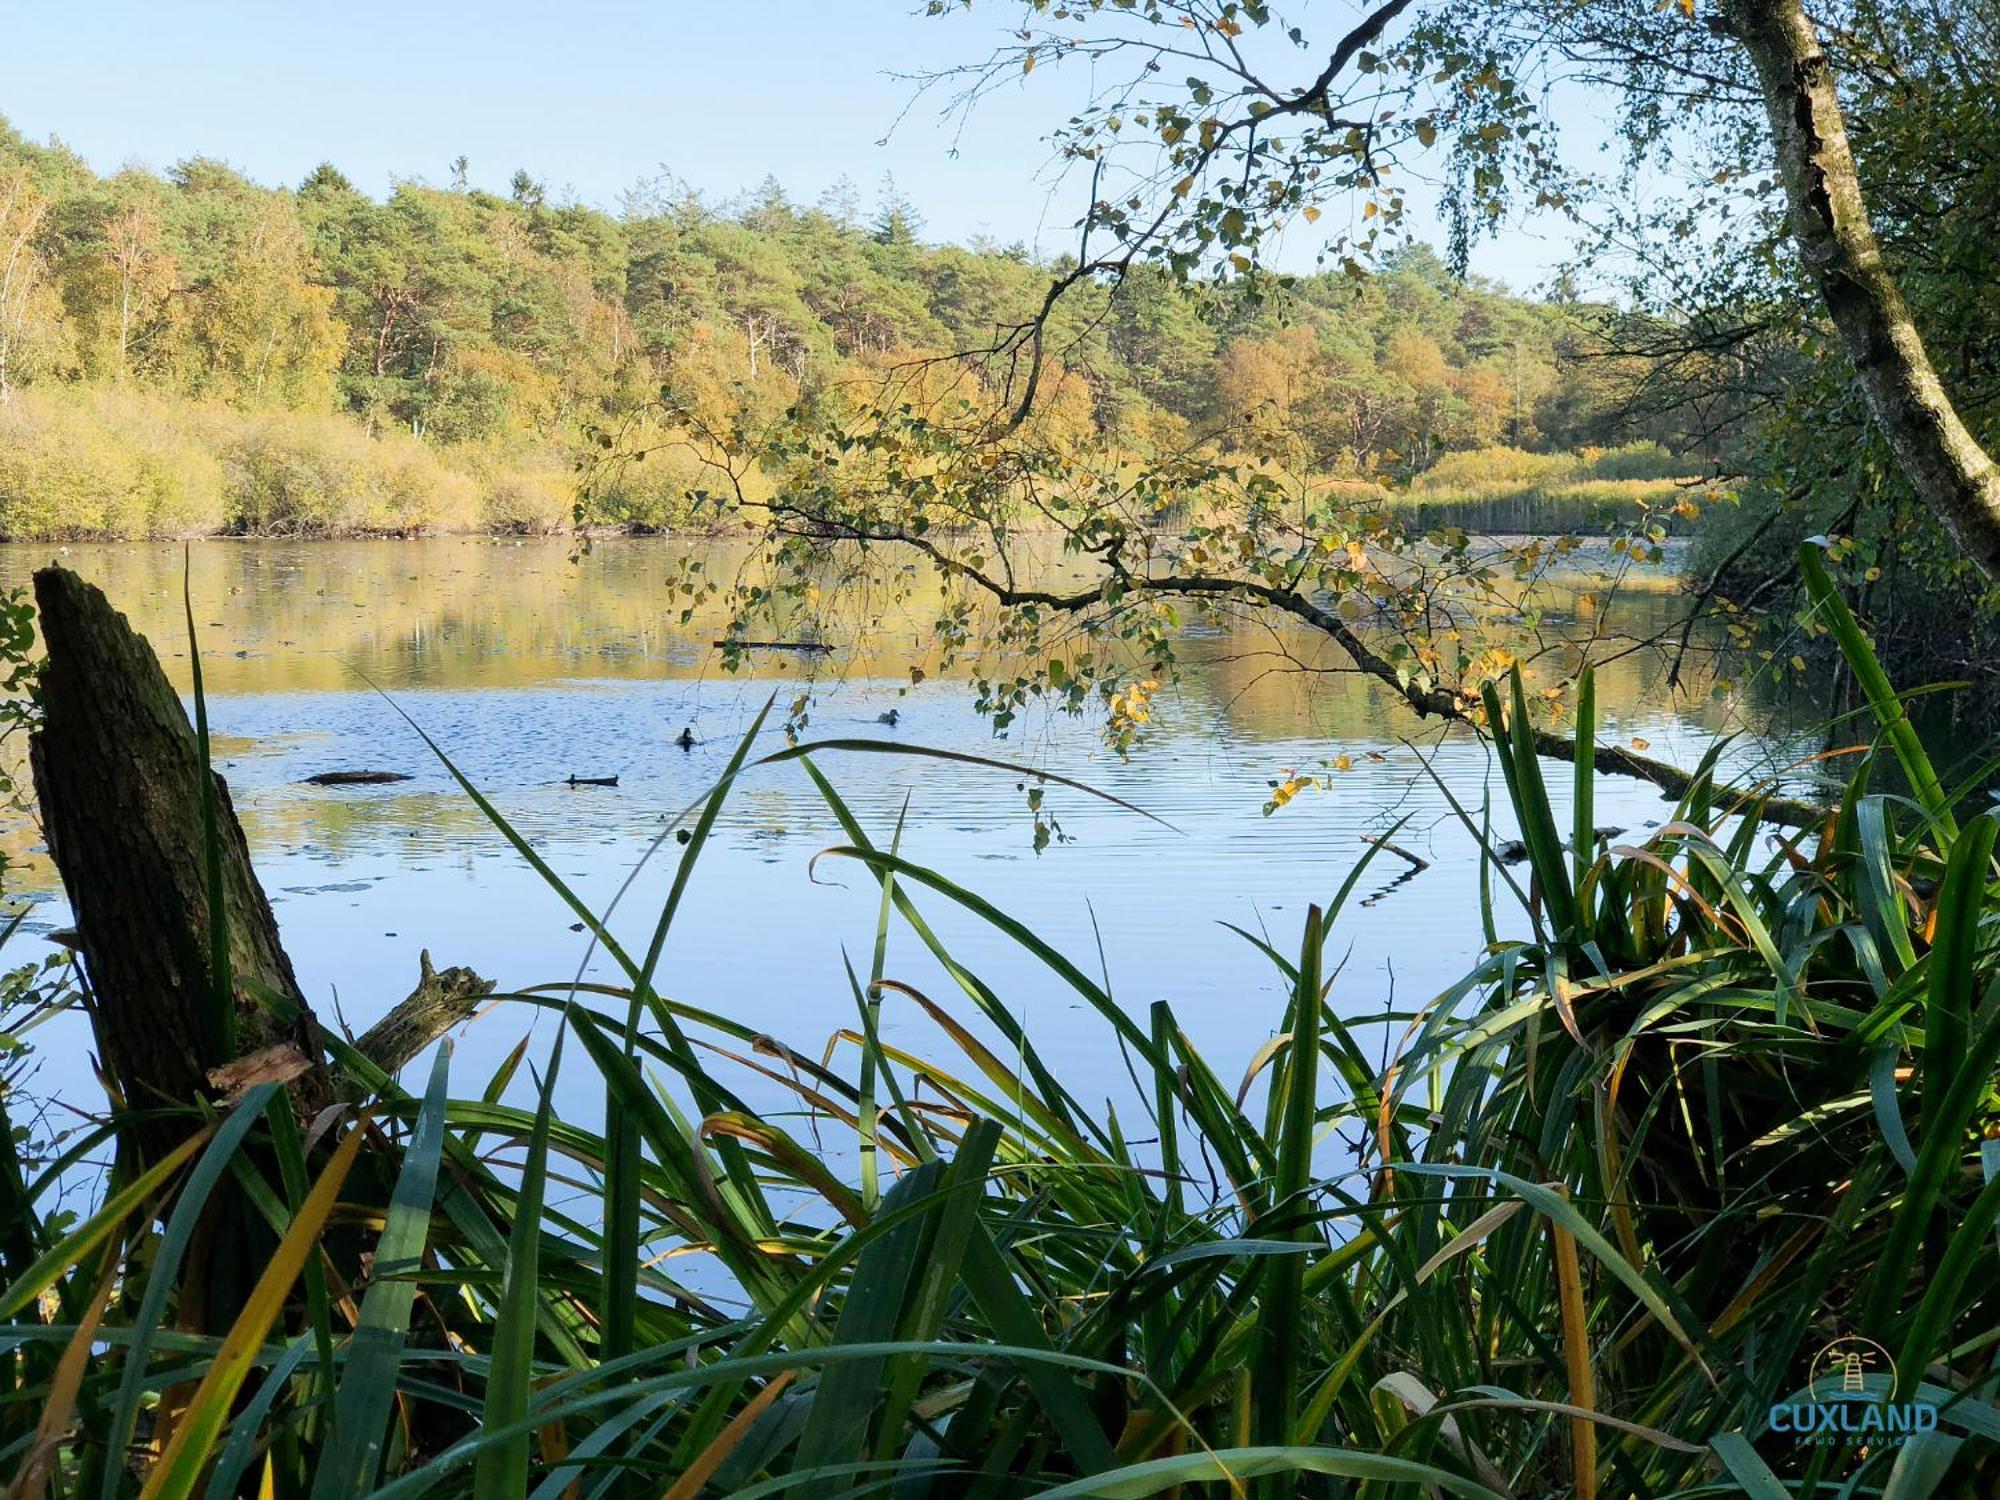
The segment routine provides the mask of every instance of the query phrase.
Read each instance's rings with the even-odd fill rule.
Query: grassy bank
[[[133,1125],[117,1116],[0,1196],[1,1440],[26,1494],[356,1496],[1252,1496],[1785,1494],[1989,1492],[2000,1423],[1993,1397],[1995,1168],[1991,1082],[2000,1045],[1992,816],[1958,816],[1840,602],[1814,573],[1815,603],[1875,694],[1884,757],[1916,796],[1876,795],[1865,753],[1819,836],[1767,842],[1739,794],[1704,779],[1642,845],[1604,848],[1593,834],[1589,758],[1575,771],[1573,824],[1557,826],[1518,681],[1488,698],[1506,794],[1530,864],[1485,867],[1487,943],[1457,984],[1402,1015],[1386,1070],[1331,1003],[1347,900],[1363,870],[1330,876],[1297,934],[1260,945],[1291,997],[1245,1079],[1218,1077],[1163,1002],[1129,1013],[1083,963],[853,816],[811,745],[736,760],[660,848],[678,863],[645,954],[625,949],[494,812],[495,827],[555,887],[619,972],[608,984],[553,983],[500,1001],[561,1023],[524,1103],[511,1103],[521,1052],[492,1079],[456,1077],[446,1048],[411,1092],[331,1038],[355,1102],[302,1137],[277,1084],[187,1111],[183,1147],[143,1170],[130,1154],[83,1221],[45,1219],[35,1207],[55,1172],[104,1150]],[[880,887],[880,925],[830,991],[834,1046],[794,1045],[671,999],[674,917],[723,801],[775,760],[802,760],[846,834],[832,861]],[[1782,1429],[1821,1349],[1848,1334],[1887,1353],[1843,1400],[1928,1409],[1937,1425],[1899,1444],[1852,1433],[1815,1446]],[[1093,1013],[1131,1066],[1132,1094],[1116,1112],[1080,1095],[1016,1017],[1029,1001]],[[925,915],[950,907],[1041,960],[1034,996],[998,994],[948,951]],[[277,1249],[228,1308],[216,1306],[208,1215],[224,1189],[259,1212]],[[941,962],[950,992],[913,989],[885,959],[891,930]],[[583,1079],[603,1100],[602,1132],[556,1114],[554,1089]],[[932,1024],[932,1045],[884,1040],[890,1011]],[[759,1112],[748,1099],[775,1086],[793,1102]]]
[[[332,413],[245,410],[139,391],[67,387],[18,390],[0,409],[0,541],[174,540],[210,536],[339,537],[456,533],[543,534],[569,528],[583,486],[576,452],[559,444],[533,441],[444,443]],[[1690,526],[1701,494],[1679,461],[1654,444],[1544,455],[1504,447],[1448,454],[1404,489],[1360,481],[1331,481],[1346,498],[1380,504],[1418,528],[1453,527],[1486,534],[1611,534],[1651,520],[1677,531]],[[651,531],[687,525],[694,519],[688,492],[718,483],[684,447],[660,441],[641,463],[620,463],[592,475],[587,522],[608,529]]]
[[[435,443],[398,430],[371,431],[353,418],[330,413],[251,411],[136,392],[28,389],[0,405],[0,540],[19,541],[179,539],[209,536],[335,537],[456,533],[548,533],[572,526],[579,483],[574,454],[552,443]],[[669,456],[620,470],[593,499],[593,521],[636,529],[656,529],[681,520],[692,475]]]
[[[1610,449],[1586,449],[1573,453],[1535,453],[1506,447],[1447,454],[1403,489],[1389,493],[1389,502],[1412,524],[1427,528],[1453,527],[1477,534],[1616,534],[1650,522],[1678,535],[1692,530],[1709,495],[1693,465],[1654,443],[1634,443]]]

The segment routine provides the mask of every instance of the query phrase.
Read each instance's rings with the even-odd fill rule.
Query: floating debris
[[[1412,867],[1412,874],[1429,868],[1429,861],[1403,847],[1383,838],[1364,834],[1359,836],[1363,843],[1379,848],[1404,860]]]
[[[567,780],[565,784],[573,788],[586,786],[617,787],[620,779],[615,775],[607,777],[579,777],[573,774]]]
[[[359,770],[355,771],[335,771],[319,773],[305,778],[305,784],[324,786],[368,785],[394,783],[414,779],[407,773],[377,770]]]

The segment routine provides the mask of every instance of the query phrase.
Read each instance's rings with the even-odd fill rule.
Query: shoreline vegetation
[[[715,531],[686,493],[690,474],[667,463],[621,464],[588,487],[562,452],[538,445],[435,444],[395,431],[373,433],[343,414],[236,410],[225,405],[105,389],[18,391],[0,410],[0,542],[172,541],[213,538],[330,539],[451,535],[551,535],[573,530],[604,535]],[[1452,527],[1475,533],[1616,535],[1646,522],[1684,531],[1717,493],[1658,444],[1641,441],[1574,452],[1530,452],[1503,446],[1450,453],[1407,484],[1332,476],[1316,483],[1358,510],[1378,510],[1418,532]]]
[[[150,1107],[115,1111],[58,1148],[0,1129],[0,1428],[25,1494],[346,1496],[727,1495],[1143,1497],[1214,1482],[1263,1500],[1425,1492],[1467,1497],[1798,1493],[1844,1478],[1861,1493],[1932,1493],[1907,1476],[1989,1477],[2000,1417],[1991,1398],[1996,1019],[1973,1005],[1995,980],[1994,819],[1932,767],[1821,562],[1801,556],[1814,611],[1847,656],[1876,720],[1821,836],[1765,842],[1709,756],[1670,819],[1632,845],[1597,837],[1590,758],[1560,772],[1541,762],[1518,668],[1485,691],[1506,812],[1520,829],[1528,871],[1482,860],[1484,946],[1445,992],[1357,1023],[1335,1001],[1339,924],[1375,849],[1311,902],[1297,938],[1251,939],[1285,980],[1270,1039],[1242,1081],[1216,1075],[1162,1000],[1136,1014],[1033,929],[862,824],[837,791],[836,742],[754,754],[754,724],[709,794],[660,835],[662,904],[647,953],[628,949],[442,754],[467,796],[595,937],[617,977],[495,994],[472,970],[423,968],[392,1035],[346,1040],[310,1025],[226,798],[214,791],[201,693],[190,725],[149,650],[65,569],[37,575],[51,655],[38,708],[38,779],[79,908],[126,915],[79,923],[107,1076]],[[802,764],[848,839],[825,853],[880,885],[871,959],[831,976],[823,1055],[672,999],[674,917],[725,800],[777,762]],[[1047,987],[1098,1019],[1132,1071],[1133,1097],[1109,1109],[1076,1093],[999,994],[951,954],[925,913],[950,910],[1038,959]],[[514,1050],[491,1079],[463,1078],[445,1042],[406,1091],[394,1069],[477,1007],[555,1026],[547,1052]],[[1906,1420],[1823,1424],[1810,1444],[1790,1435],[1834,1352],[1843,1393]],[[118,1163],[86,1217],[41,1211],[61,1171],[105,1149]],[[13,975],[15,1015],[63,997],[67,961]],[[554,1108],[557,1083],[602,1099],[602,1127]],[[903,977],[919,953],[943,965],[947,989],[929,995]],[[1582,674],[1575,731],[1595,740],[1595,688]],[[1488,817],[1457,805],[1482,845],[1497,847]],[[1911,793],[1874,790],[1878,761]]]
[[[506,195],[406,179],[376,200],[327,163],[293,188],[269,188],[208,157],[102,176],[59,142],[31,143],[0,120],[0,239],[9,267],[0,326],[0,535],[12,540],[631,530],[696,526],[719,459],[745,465],[785,414],[933,379],[917,373],[1031,318],[1062,263],[1016,246],[927,244],[914,207],[886,180],[871,209],[848,182],[808,206],[771,181],[731,201],[707,200],[670,176],[636,185],[614,214],[562,199],[522,173]],[[1046,333],[1061,354],[1036,398],[1036,432],[1055,451],[1141,467],[1169,455],[1211,451],[1412,513],[1421,525],[1606,526],[1604,507],[1669,513],[1717,454],[1671,455],[1683,436],[1670,415],[1635,417],[1626,398],[1640,365],[1595,347],[1614,311],[1561,292],[1537,301],[1480,278],[1461,280],[1426,246],[1411,244],[1366,277],[1332,273],[1255,280],[1238,296],[1148,269],[1065,297]],[[606,452],[636,420],[644,463]],[[999,371],[974,375],[981,399],[997,399]]]

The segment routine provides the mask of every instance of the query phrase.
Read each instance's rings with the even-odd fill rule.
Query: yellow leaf
[[[1336,770],[1344,772],[1352,769],[1353,763],[1352,758],[1346,754],[1338,755],[1333,763]]]
[[[1650,744],[1649,740],[1639,737],[1633,737],[1630,743],[1633,749],[1642,752],[1650,748]]]
[[[1303,216],[1308,223],[1316,223],[1321,216],[1321,210],[1312,206],[1308,206],[1303,209]]]

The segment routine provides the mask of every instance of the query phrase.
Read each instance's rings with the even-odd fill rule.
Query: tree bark
[[[1875,424],[1916,495],[1940,517],[1970,557],[1990,577],[2000,581],[2000,469],[1963,423],[1930,360],[1921,335],[1884,260],[1869,219],[1829,60],[1799,0],[1722,0],[1719,24],[1743,46],[1755,69],[1767,109],[1793,237],[1845,346]]]
[[[209,1072],[261,1048],[290,1044],[311,1064],[292,1087],[302,1106],[311,1108],[331,1098],[317,1025],[281,944],[270,906],[251,868],[247,845],[222,778],[199,761],[196,736],[151,647],[95,588],[64,568],[52,567],[34,574],[35,594],[48,655],[41,679],[43,718],[30,743],[33,776],[49,848],[69,896],[89,984],[92,1021],[104,1069],[122,1104],[136,1111],[168,1110],[136,1131],[142,1156],[153,1157],[185,1137],[191,1118],[174,1115],[212,1093]],[[234,1056],[224,1056],[227,1027],[212,992],[210,908],[201,797],[202,777],[212,777],[219,834],[234,1018]],[[292,1012],[288,1019],[256,998],[267,992]]]

